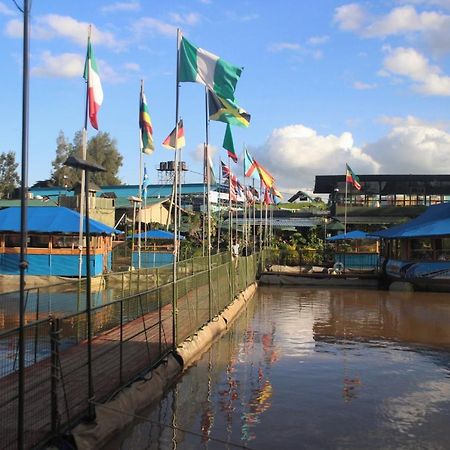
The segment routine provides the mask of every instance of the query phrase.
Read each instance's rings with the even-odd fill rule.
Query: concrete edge
[[[95,406],[96,420],[92,423],[81,423],[71,430],[78,450],[97,450],[105,446],[116,433],[123,429],[133,421],[135,415],[163,396],[165,391],[179,376],[185,370],[201,357],[203,353],[209,349],[215,340],[225,333],[231,324],[237,317],[248,301],[252,300],[258,284],[255,282],[237,296],[223,312],[202,328],[190,339],[186,341],[178,347],[175,354],[170,354],[166,360],[157,367],[149,372],[143,378],[122,389],[112,400]]]

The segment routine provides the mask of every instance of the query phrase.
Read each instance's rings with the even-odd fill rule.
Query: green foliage
[[[18,164],[15,160],[15,153],[11,151],[6,153],[5,152],[0,154],[0,198],[11,198],[12,195],[15,189],[18,185],[20,180],[17,170]]]
[[[97,172],[91,175],[91,181],[100,186],[105,185],[117,185],[121,184],[118,174],[119,169],[122,165],[123,158],[117,148],[117,144],[116,140],[111,138],[107,132],[99,132],[88,141],[87,146],[87,160],[91,162],[95,162],[105,167],[106,172]],[[62,131],[58,135],[57,142],[56,157],[52,163],[53,169],[51,176],[52,182],[58,186],[66,186],[70,188],[81,181],[81,171],[70,168],[63,165],[69,156],[74,155],[82,156],[82,130],[76,133],[72,143],[68,142]]]

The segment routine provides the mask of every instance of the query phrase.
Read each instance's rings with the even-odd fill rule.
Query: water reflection
[[[204,356],[156,406],[143,414],[148,419],[134,422],[119,439],[107,445],[107,449],[199,449],[234,448],[245,447],[258,449],[347,448],[376,448],[391,449],[414,448],[447,448],[447,429],[450,418],[450,331],[447,326],[450,318],[450,302],[441,294],[406,294],[358,290],[326,290],[270,287],[259,289],[257,296],[228,333],[209,350]]]

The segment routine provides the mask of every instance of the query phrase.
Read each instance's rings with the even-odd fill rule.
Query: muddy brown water
[[[197,362],[161,400],[146,411],[108,445],[108,449],[227,449],[242,448],[267,449],[450,449],[450,295],[433,293],[393,293],[371,290],[262,287],[231,329]]]

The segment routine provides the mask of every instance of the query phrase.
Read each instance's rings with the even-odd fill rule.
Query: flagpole
[[[177,345],[177,297],[178,294],[177,289],[177,261],[179,252],[177,239],[178,237],[178,220],[177,195],[178,173],[178,132],[179,110],[179,70],[180,48],[180,31],[177,27],[177,44],[176,77],[176,96],[175,129],[175,166],[173,190],[173,200],[175,204],[174,213],[174,247],[173,270],[173,283],[172,316],[172,344],[174,351]]]
[[[245,245],[245,256],[247,256],[248,250],[248,243],[247,222],[247,190],[245,176],[245,166],[243,166],[243,179],[244,201],[244,206],[243,227],[243,248]],[[245,148],[245,143],[244,146]]]
[[[262,251],[263,231],[263,209],[262,204],[263,206],[262,187],[262,179],[260,179],[260,223],[259,240],[259,244],[260,252]]]
[[[140,201],[138,208],[138,269],[141,269],[141,236],[142,206],[142,180],[143,174],[142,170],[143,162],[143,153],[141,147],[141,133],[139,129],[139,152],[140,156],[139,161],[139,192],[138,197]],[[142,98],[144,90],[144,82],[141,78],[141,86],[140,99]]]
[[[209,318],[211,321],[212,315],[212,302],[213,298],[212,285],[211,254],[211,212],[210,189],[210,181],[209,158],[209,131],[208,108],[208,93],[205,85],[205,164],[204,168],[206,175],[207,204],[207,245],[208,267],[209,300]]]
[[[229,248],[230,254],[232,253],[233,235],[233,218],[232,207],[231,186],[231,181],[232,183],[231,176],[230,158],[228,155],[228,165],[229,171],[228,180],[229,188],[228,192],[229,196]]]
[[[253,208],[253,255],[256,251],[256,198],[254,198],[253,201],[252,210]],[[255,196],[255,181],[253,177],[252,180],[252,184],[253,192],[253,196]]]
[[[347,195],[348,191],[347,174],[347,168],[346,166],[345,185],[345,191],[344,210],[344,235],[346,235],[347,225]]]
[[[85,173],[84,168],[81,172],[81,179],[79,199],[79,211],[80,215],[79,220],[79,254],[78,277],[81,281],[82,273],[82,266],[83,244],[83,225],[84,211],[85,179]],[[88,106],[89,96],[88,92],[89,86],[89,80],[85,79],[86,87],[85,108],[84,127],[82,131],[82,159],[86,160],[87,154],[87,135],[88,113]],[[89,25],[88,32],[88,49],[91,37],[91,25]],[[87,202],[88,207],[90,202]]]
[[[218,219],[217,240],[217,253],[220,253],[220,243],[222,218],[221,209],[221,192],[220,192],[222,184],[222,171],[220,157],[219,160],[219,181],[218,198],[217,203],[218,201]]]

